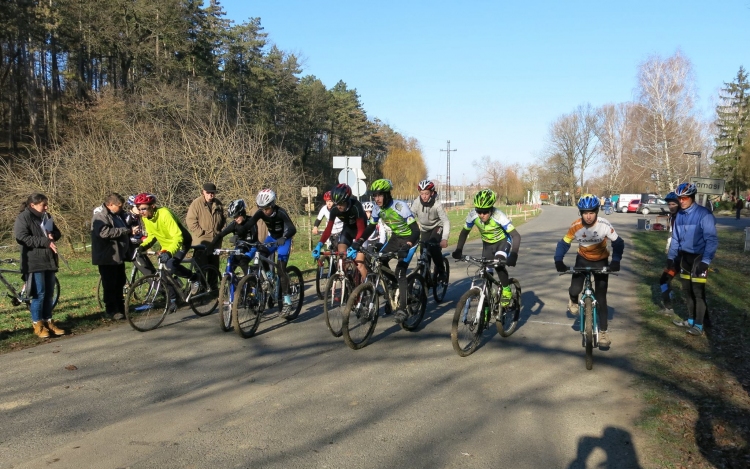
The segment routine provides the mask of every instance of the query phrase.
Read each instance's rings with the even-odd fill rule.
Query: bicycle
[[[194,295],[191,291],[193,282],[171,275],[165,264],[160,260],[155,274],[142,277],[134,282],[131,286],[126,297],[125,314],[131,326],[136,330],[143,332],[155,329],[162,323],[167,314],[176,310],[176,305],[170,301],[168,285],[172,287],[178,300],[189,304],[197,316],[205,316],[215,311],[218,304],[218,292],[211,289],[208,279],[212,273],[218,277],[220,272],[213,266],[198,266],[196,258],[192,257],[182,261],[182,265],[188,264],[192,275],[197,275],[199,285],[198,290]],[[204,245],[191,246],[192,251],[207,249]]]
[[[427,289],[432,289],[433,293],[433,297],[436,303],[442,302],[446,294],[449,283],[450,269],[449,261],[446,257],[447,253],[442,256],[445,273],[443,281],[438,281],[436,267],[428,248],[439,246],[439,243],[428,242],[420,242],[421,248],[421,253],[417,263],[417,270],[425,280]]]
[[[9,269],[0,267],[0,282],[5,286],[8,291],[6,294],[10,299],[13,306],[18,306],[24,303],[30,309],[31,298],[26,295],[29,281],[24,281],[20,276],[18,280],[7,280],[2,273],[23,275],[20,268]],[[60,286],[59,279],[55,276],[55,285],[53,295],[53,308],[57,305],[60,293]],[[12,259],[0,259],[0,266],[7,264],[17,266],[19,261]]]
[[[584,273],[584,284],[581,296],[579,300],[579,328],[582,335],[582,345],[585,349],[585,363],[587,371],[593,369],[593,348],[598,346],[599,333],[597,304],[591,280],[592,274],[618,275],[605,268],[599,269],[588,267],[573,267],[566,271],[559,273],[559,275]]]
[[[252,264],[247,275],[240,280],[235,291],[240,293],[232,305],[232,316],[233,326],[240,336],[244,338],[251,338],[257,330],[266,305],[272,307],[274,297],[280,313],[283,309],[282,293],[276,264],[274,260],[275,253],[268,257],[260,253],[263,249],[276,245],[272,243],[247,243],[248,246],[257,248],[252,258]],[[300,312],[304,297],[304,285],[301,272],[297,267],[287,265],[286,270],[289,280],[289,289],[292,302],[292,312],[283,318],[288,322],[296,319]]]
[[[379,317],[379,296],[383,296],[386,300],[384,315],[398,308],[398,297],[399,293],[395,273],[389,268],[382,264],[380,260],[388,260],[397,257],[397,252],[382,253],[369,248],[361,251],[365,253],[369,272],[364,282],[355,288],[350,294],[345,306],[342,319],[342,327],[344,339],[347,345],[354,350],[360,349],[366,345],[373,333]],[[408,286],[407,299],[407,317],[401,325],[402,329],[409,331],[415,331],[422,320],[426,311],[427,296],[424,278],[415,269],[407,277]]]
[[[138,270],[135,262],[133,262],[132,268],[129,276],[126,277],[126,282],[123,288],[123,294],[126,296],[130,287],[141,275],[140,271]],[[97,286],[97,298],[98,304],[101,309],[106,309],[103,300],[103,295],[102,280],[100,275]],[[136,254],[139,255],[156,255],[157,253],[153,251],[148,251],[142,254]]]
[[[219,319],[221,330],[226,332],[232,329],[232,308],[234,301],[235,294],[239,282],[248,272],[242,271],[235,256],[246,256],[248,249],[248,243],[241,240],[236,240],[234,249],[214,249],[214,255],[229,254],[224,275],[223,274],[219,288],[219,296],[218,303],[220,310]]]
[[[320,257],[316,260],[316,278],[315,282],[317,295],[319,299],[324,300],[324,289],[335,268],[335,264],[332,262],[330,257],[332,252],[336,252],[338,234],[332,234],[329,239],[326,251],[321,253]]]
[[[458,301],[452,322],[451,339],[454,350],[462,357],[466,357],[475,351],[479,343],[483,331],[488,328],[491,320],[495,319],[498,332],[502,337],[509,337],[516,329],[522,306],[522,291],[519,281],[514,278],[509,278],[509,286],[511,290],[511,298],[507,304],[502,305],[502,286],[489,269],[504,266],[504,260],[480,258],[466,256],[459,260],[480,266],[473,276],[470,288]],[[487,286],[497,284],[497,288]]]
[[[347,258],[346,254],[335,252],[328,252],[329,258],[335,260],[330,264],[338,266],[336,272],[329,278],[324,291],[324,313],[327,327],[334,337],[341,337],[343,333],[343,310],[350,293],[355,287],[361,283],[361,275],[356,267],[356,261]]]

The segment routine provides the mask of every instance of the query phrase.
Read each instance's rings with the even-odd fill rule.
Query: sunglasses
[[[491,212],[491,209],[477,209],[479,208],[475,209],[476,213],[481,215],[488,214]]]
[[[678,200],[686,200],[692,198],[689,196],[678,196]]]

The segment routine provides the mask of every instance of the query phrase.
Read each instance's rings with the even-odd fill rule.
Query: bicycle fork
[[[474,315],[470,319],[469,314],[471,313],[470,308],[470,301],[467,301],[463,308],[461,319],[465,324],[478,325],[480,321],[484,304],[486,299],[486,295],[484,290],[480,290],[480,295]],[[489,317],[484,318],[488,323]],[[487,308],[487,315],[491,314]]]
[[[591,295],[592,291],[587,290],[586,295],[579,300],[579,317],[581,322],[580,329],[582,336],[582,346],[586,347],[585,320],[585,306],[584,301],[587,296],[592,298],[592,330],[593,346],[598,347],[599,330],[598,325],[598,301]]]

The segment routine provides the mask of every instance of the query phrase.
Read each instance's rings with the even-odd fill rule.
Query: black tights
[[[607,331],[608,323],[607,289],[608,287],[608,275],[602,274],[594,274],[594,289],[596,300],[598,304],[597,309],[599,328],[602,331]],[[571,284],[569,290],[569,294],[571,301],[578,304],[579,295],[583,289],[585,273],[577,273],[572,275]],[[608,266],[608,259],[597,261],[590,261],[585,259],[578,255],[576,259],[575,267],[588,267],[600,269],[604,267]]]
[[[688,318],[694,319],[694,324],[699,325],[703,325],[707,309],[706,305],[705,278],[694,278],[695,271],[702,259],[702,254],[696,254],[681,252],[680,278],[684,295],[686,300],[688,314]],[[697,280],[703,280],[702,282]]]

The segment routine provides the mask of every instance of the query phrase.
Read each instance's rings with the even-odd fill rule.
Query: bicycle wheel
[[[508,306],[502,307],[501,313],[497,318],[496,324],[499,334],[503,337],[508,337],[513,334],[517,326],[522,306],[521,299],[521,287],[519,281],[511,277],[509,286],[513,295]]]
[[[402,329],[409,331],[415,331],[421,322],[425,314],[427,299],[427,289],[425,280],[420,274],[413,274],[408,280],[408,286],[407,309],[409,315],[401,325]]]
[[[126,316],[130,324],[134,329],[142,332],[154,329],[159,326],[167,315],[170,303],[167,287],[163,280],[157,275],[153,275],[143,277],[135,282],[130,288],[126,298],[125,311]]]
[[[249,274],[242,278],[235,289],[234,300],[232,304],[232,322],[235,329],[240,336],[244,338],[249,338],[253,336],[258,328],[263,311],[266,299],[261,287],[259,288],[257,275]]]
[[[60,294],[61,289],[59,280],[56,276],[55,279],[55,287],[54,287],[52,307],[53,308],[56,306],[59,300]]]
[[[324,303],[324,313],[327,327],[334,337],[340,337],[343,333],[342,328],[343,312],[349,295],[354,288],[353,284],[348,278],[334,274],[328,281],[325,288]]]
[[[452,323],[451,332],[451,341],[454,349],[461,357],[465,357],[473,353],[476,349],[479,343],[484,327],[484,320],[481,314],[477,315],[477,312],[482,305],[480,303],[481,293],[478,288],[473,288],[462,295],[457,304]]]
[[[231,330],[232,324],[232,305],[230,292],[230,288],[232,285],[233,275],[225,273],[222,278],[219,290],[219,296],[218,300],[219,310],[219,321],[221,330],[225,332]]]
[[[203,274],[199,281],[200,287],[196,295],[192,295],[189,301],[189,305],[196,315],[201,316],[205,316],[210,314],[217,310],[219,291],[211,289],[207,280],[213,276],[220,279],[221,275],[216,267],[209,265],[200,267]]]
[[[450,267],[449,262],[447,258],[442,258],[443,263],[445,272],[444,280],[442,282],[437,280],[437,276],[435,267],[433,262],[430,274],[431,274],[433,279],[435,279],[433,286],[433,297],[436,303],[441,303],[446,295],[449,283],[450,271]]]
[[[585,352],[586,356],[585,361],[587,370],[591,370],[593,366],[593,304],[592,299],[589,297],[584,299],[584,332],[586,344],[585,345]]]
[[[103,291],[102,280],[101,275],[98,280],[97,289],[96,291],[97,295],[97,300],[99,308],[103,310],[105,309],[103,298]]]
[[[286,270],[289,280],[289,291],[291,298],[291,305],[292,312],[283,318],[287,321],[291,321],[297,318],[301,310],[304,297],[304,285],[301,272],[296,266],[287,266]],[[278,302],[283,306],[283,300]]]
[[[375,288],[372,283],[368,282],[360,285],[353,290],[348,299],[342,317],[342,328],[345,343],[352,349],[356,350],[360,349],[366,345],[373,333],[378,319],[378,297]]]
[[[329,279],[328,274],[330,270],[330,266],[331,260],[329,256],[325,256],[320,259],[321,263],[318,266],[316,270],[316,277],[315,281],[317,296],[318,294],[319,299],[324,299],[324,293],[323,288],[326,288]]]

